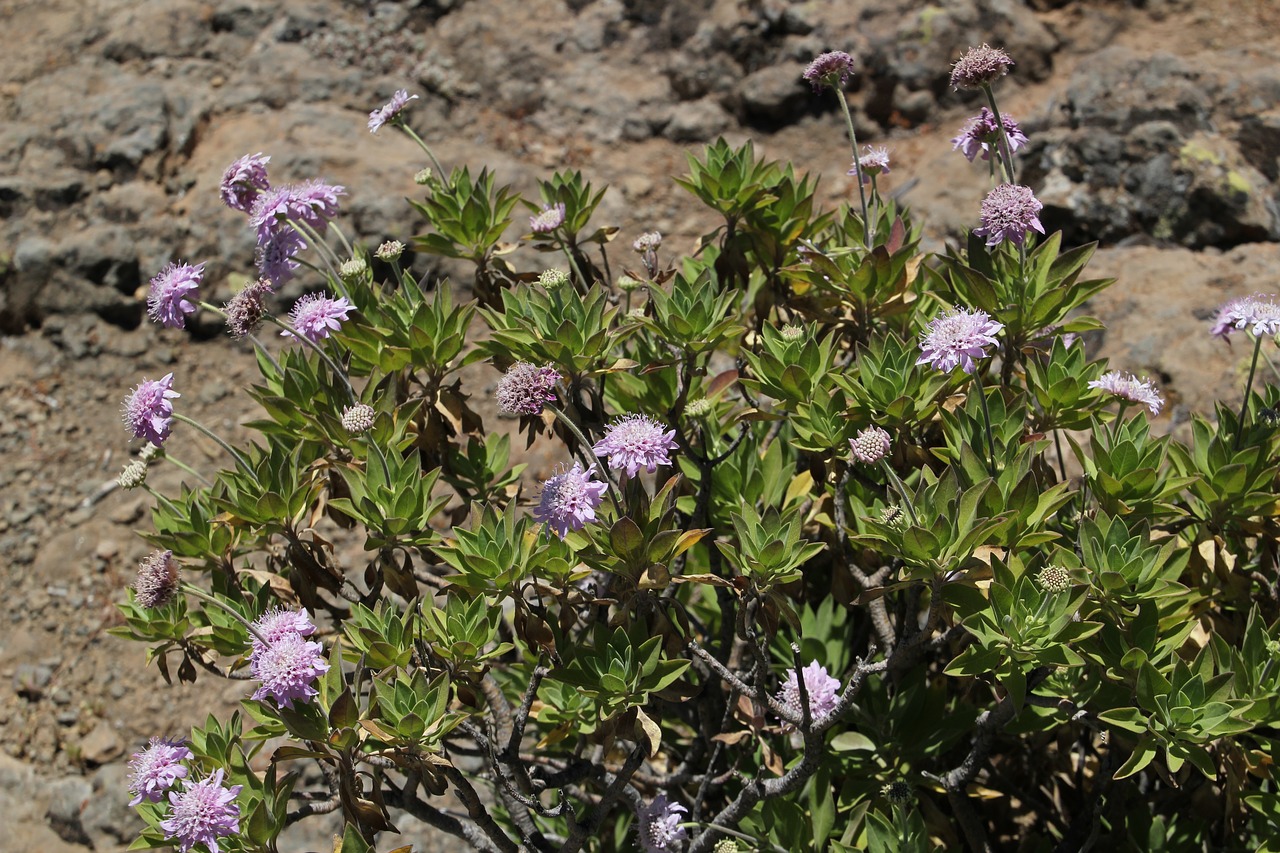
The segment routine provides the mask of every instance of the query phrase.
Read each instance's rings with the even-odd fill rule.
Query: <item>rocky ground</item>
[[[1153,375],[1173,401],[1161,421],[1172,429],[1219,396],[1238,394],[1241,352],[1207,337],[1213,309],[1229,296],[1274,289],[1280,238],[1280,8],[1270,0],[818,0],[788,3],[781,0],[425,0],[397,3],[282,0],[0,0],[6,43],[0,77],[0,490],[0,566],[7,594],[0,614],[0,803],[9,819],[5,848],[16,851],[122,850],[136,829],[124,792],[124,760],[152,733],[178,733],[244,695],[238,682],[166,687],[138,647],[106,636],[144,543],[132,532],[148,523],[140,493],[103,492],[131,451],[116,416],[120,399],[140,377],[181,372],[184,410],[216,429],[236,430],[253,361],[206,316],[187,334],[143,324],[142,287],[168,260],[204,261],[212,302],[252,269],[252,235],[216,198],[221,169],[241,154],[266,151],[279,181],[322,177],[348,186],[341,226],[371,242],[412,236],[420,226],[404,203],[423,158],[416,147],[395,133],[367,134],[364,117],[402,85],[421,95],[411,117],[445,163],[487,164],[519,189],[566,166],[613,187],[597,215],[629,241],[645,230],[661,230],[673,251],[686,251],[711,224],[669,179],[685,169],[684,152],[720,135],[824,176],[821,195],[831,206],[849,197],[848,158],[834,104],[798,81],[803,64],[824,49],[847,49],[864,68],[850,91],[862,140],[890,145],[895,163],[887,185],[926,218],[932,249],[972,227],[987,178],[948,144],[976,104],[946,87],[946,67],[966,46],[985,41],[1004,46],[1019,64],[999,94],[1031,138],[1022,167],[1045,204],[1045,225],[1065,230],[1068,242],[1102,241],[1093,274],[1120,280],[1088,307],[1109,326],[1088,343],[1122,369]],[[197,467],[219,464],[215,446],[185,440],[183,460]],[[177,488],[181,472],[167,465],[152,480],[161,490]],[[327,849],[319,831],[293,840],[294,849]],[[418,850],[447,849],[417,834]]]

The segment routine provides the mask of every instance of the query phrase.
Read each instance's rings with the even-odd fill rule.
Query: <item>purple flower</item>
[[[125,423],[136,437],[146,439],[158,447],[169,437],[172,428],[173,408],[170,401],[181,396],[171,389],[174,374],[170,373],[158,380],[145,380],[135,387],[123,405],[122,416]]]
[[[595,510],[601,503],[609,484],[594,480],[594,471],[584,472],[579,462],[575,462],[571,468],[553,476],[544,482],[540,501],[532,515],[536,521],[548,523],[563,540],[570,530],[581,530],[586,524],[597,520]]]
[[[1230,300],[1220,308],[1210,334],[1226,339],[1236,330],[1252,326],[1252,333],[1256,337],[1273,336],[1280,332],[1280,306],[1276,302],[1276,294],[1256,293],[1250,296],[1240,297]]]
[[[300,263],[296,260],[296,255],[308,246],[300,235],[291,229],[285,228],[275,232],[258,246],[255,260],[262,277],[271,283],[273,287],[293,279],[294,271],[300,267]]]
[[[852,168],[846,173],[851,176],[857,176],[861,174],[861,182],[868,185],[874,176],[890,173],[889,162],[889,153],[886,147],[876,147],[867,145],[861,157],[854,161]]]
[[[618,419],[607,430],[603,438],[594,445],[593,452],[600,457],[608,457],[608,464],[611,469],[623,472],[629,477],[634,477],[643,466],[649,473],[654,473],[659,465],[671,465],[668,453],[678,447],[675,437],[675,430],[667,430],[663,424],[646,415],[632,414]]]
[[[986,245],[993,248],[1005,239],[1018,246],[1022,245],[1030,228],[1045,234],[1037,215],[1043,206],[1035,197],[1031,189],[1025,186],[1005,183],[998,186],[987,195],[981,205],[982,226],[974,230],[975,235],[986,238]]]
[[[148,746],[141,751],[133,754],[128,764],[129,778],[129,791],[135,796],[128,805],[136,806],[145,799],[151,802],[160,802],[165,792],[188,774],[188,768],[180,762],[192,758],[192,752],[180,741],[169,741],[152,736]]]
[[[159,824],[167,839],[178,841],[182,853],[186,853],[197,844],[204,844],[211,853],[219,853],[218,838],[239,833],[239,806],[234,802],[242,787],[238,785],[227,788],[223,786],[224,770],[218,769],[209,777],[198,782],[187,782],[185,791],[169,793],[171,808],[170,817]]]
[[[813,725],[820,725],[838,706],[840,685],[839,680],[830,676],[825,667],[814,661],[802,670],[808,700],[810,719]],[[788,676],[776,698],[778,702],[794,714],[797,719],[803,719],[803,712],[797,674],[794,669],[789,672]]]
[[[1131,402],[1136,402],[1147,406],[1153,416],[1158,415],[1163,407],[1164,401],[1152,382],[1146,379],[1140,380],[1132,374],[1123,374],[1118,371],[1109,371],[1096,380],[1089,382],[1089,387],[1114,395]]]
[[[566,209],[565,204],[561,202],[554,205],[544,206],[541,212],[529,218],[530,228],[534,233],[549,233],[554,231],[564,223]]]
[[[151,279],[147,301],[149,316],[156,322],[171,328],[185,328],[185,315],[194,313],[198,307],[185,297],[197,290],[201,283],[204,263],[196,265],[171,263]]]
[[[248,284],[230,299],[224,306],[225,321],[229,331],[235,338],[242,338],[254,332],[259,326],[267,311],[266,296],[273,291],[270,282],[264,279],[258,279]]]
[[[133,587],[136,601],[143,607],[149,609],[161,607],[172,599],[178,588],[179,582],[177,567],[173,560],[173,552],[156,550],[152,552],[140,562]]]
[[[988,107],[983,107],[978,115],[968,120],[958,136],[952,139],[953,150],[959,149],[971,163],[980,153],[983,160],[990,160],[993,151],[999,153],[1000,135],[994,115]],[[1018,122],[1006,113],[1002,113],[1001,121],[1008,139],[1009,153],[1013,153],[1028,142],[1028,138],[1021,131]]]
[[[1003,50],[984,44],[978,47],[970,48],[953,66],[950,77],[951,84],[955,90],[978,88],[986,86],[1008,73],[1008,69],[1015,64]]]
[[[633,243],[633,249],[638,253],[642,254],[655,251],[662,245],[662,236],[660,232],[656,231],[642,233]]]
[[[995,337],[1003,328],[1003,324],[992,320],[986,312],[980,310],[971,312],[963,308],[957,308],[943,314],[931,321],[922,335],[921,342],[922,355],[915,364],[928,364],[940,371],[949,372],[959,365],[966,374],[975,371],[975,360],[987,356],[987,348],[997,344]]]
[[[802,73],[802,77],[811,84],[814,91],[821,91],[823,86],[844,86],[854,73],[852,57],[847,53],[840,51],[822,53],[812,61]]]
[[[220,195],[222,200],[228,207],[242,212],[249,213],[261,192],[270,189],[266,167],[271,158],[260,153],[250,155],[246,155],[233,162],[225,171],[220,184]]]
[[[660,794],[637,813],[637,825],[640,845],[643,853],[665,853],[677,850],[686,837],[686,829],[680,825],[682,816],[687,815],[687,809],[679,803],[669,801],[665,794]]]
[[[509,414],[524,415],[536,415],[541,413],[545,404],[556,400],[555,385],[562,376],[551,366],[539,367],[524,361],[515,364],[507,371],[497,385],[496,398],[500,410]]]
[[[315,633],[316,629],[306,609],[296,610],[280,608],[273,608],[252,624],[257,633],[254,637],[251,657],[257,657],[270,646],[282,639],[290,636],[307,637]],[[266,640],[266,644],[256,635],[260,635]]]
[[[296,302],[290,314],[291,324],[300,335],[314,342],[329,337],[330,332],[340,330],[341,322],[348,319],[348,314],[355,308],[344,298],[332,299],[324,293],[306,294]],[[282,336],[295,336],[287,330],[282,332]]]
[[[256,700],[271,698],[279,707],[292,708],[295,701],[307,701],[319,694],[313,683],[329,669],[330,665],[323,659],[323,647],[321,643],[308,641],[300,633],[289,632],[271,641],[269,646],[262,646],[259,640],[255,642],[255,649],[250,658],[251,675],[263,682],[251,697]]]
[[[395,92],[391,100],[381,108],[373,111],[369,114],[368,125],[370,133],[375,133],[383,126],[397,119],[406,108],[411,100],[418,99],[417,95],[410,96],[404,88]]]
[[[891,449],[891,438],[888,432],[874,425],[860,431],[857,436],[849,441],[854,458],[861,463],[870,465],[875,464],[888,455]]]
[[[263,245],[279,231],[288,229],[288,221],[302,222],[318,233],[324,233],[328,222],[338,214],[338,197],[345,194],[345,188],[338,185],[329,185],[317,180],[313,180],[301,185],[288,184],[265,191],[257,200],[252,209],[250,221],[257,232],[259,245]]]

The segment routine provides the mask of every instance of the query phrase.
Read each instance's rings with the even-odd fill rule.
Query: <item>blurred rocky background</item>
[[[557,169],[575,168],[611,188],[597,216],[622,228],[622,247],[647,229],[668,234],[665,249],[684,253],[713,224],[670,179],[685,170],[685,155],[721,135],[823,177],[820,194],[830,207],[850,198],[849,158],[834,98],[814,95],[798,76],[813,55],[834,48],[852,53],[862,69],[849,88],[861,140],[890,147],[894,172],[881,184],[924,217],[931,250],[974,227],[987,173],[951,150],[950,140],[980,103],[947,87],[948,66],[969,45],[1002,45],[1018,64],[998,95],[1032,140],[1020,157],[1023,174],[1045,204],[1044,223],[1074,243],[1098,240],[1102,247],[1091,274],[1120,280],[1089,307],[1109,328],[1087,342],[1117,368],[1152,375],[1171,399],[1160,428],[1175,429],[1219,396],[1239,395],[1242,351],[1207,337],[1208,322],[1226,297],[1275,289],[1280,250],[1280,4],[1269,0],[572,0],[0,0],[0,217],[0,563],[6,595],[0,609],[0,803],[7,815],[6,851],[123,850],[137,828],[125,794],[125,760],[151,734],[178,734],[244,694],[236,682],[166,687],[139,647],[105,635],[144,545],[132,531],[148,523],[144,495],[106,491],[129,451],[117,414],[120,398],[141,378],[181,370],[184,409],[215,428],[236,429],[253,360],[206,315],[182,333],[143,323],[145,284],[168,261],[207,262],[204,295],[216,303],[253,269],[253,238],[242,217],[220,205],[216,188],[224,166],[245,153],[267,152],[274,183],[321,177],[349,188],[339,225],[369,242],[409,238],[422,228],[402,199],[415,194],[422,153],[398,132],[367,133],[366,116],[401,86],[420,96],[408,116],[446,164],[488,165],[519,190]],[[216,465],[217,450],[194,439],[183,444],[187,462]],[[329,850],[322,826],[292,838],[293,850]],[[454,848],[413,830],[404,839],[427,851]],[[180,473],[168,467],[152,482],[176,489]]]

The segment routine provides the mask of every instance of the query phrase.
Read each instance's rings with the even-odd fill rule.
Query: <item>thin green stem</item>
[[[358,397],[342,369],[334,361],[319,344],[300,332],[290,324],[278,317],[268,316],[267,320],[314,350],[333,372],[336,377],[341,381],[348,394],[351,404],[357,402]]]
[[[184,462],[170,455],[166,451],[162,457],[181,470],[191,475],[207,486],[212,486],[212,482],[203,475]]]
[[[398,128],[416,142],[419,146],[427,155],[431,161],[442,183],[446,177],[446,172],[438,159],[431,149],[420,136],[401,120],[397,120],[395,124]]]
[[[175,411],[172,415],[174,419],[193,427],[216,443],[232,456],[243,471],[256,479],[256,474],[245,458],[222,438],[200,423],[181,413]]]
[[[843,91],[838,87],[834,87],[835,91],[844,115],[853,155],[863,223],[863,240],[865,248],[870,248],[870,237],[867,200],[865,190],[861,180],[861,172],[856,133],[851,113]]]
[[[980,401],[984,422],[988,454],[988,466],[991,474],[994,478],[996,474],[995,461],[995,453],[990,413],[981,376],[981,368],[976,366],[973,375]]]
[[[1252,385],[1259,357],[1262,340],[1261,335],[1255,335],[1255,345],[1251,359],[1251,363],[1238,420],[1236,434],[1233,444],[1233,452],[1239,450],[1244,428]]]
[[[982,86],[985,93],[996,124],[999,136],[999,146],[998,155],[1002,161],[1009,183],[1016,183],[1011,149],[1001,116],[997,106],[993,91],[988,83]]]
[[[873,173],[870,177],[872,190],[871,195],[871,208],[869,230],[869,241],[871,245],[875,244],[876,231],[880,212],[880,200],[878,192],[877,176]]]
[[[919,525],[919,521],[915,512],[905,485],[891,466],[886,458],[881,458],[880,464],[894,488],[898,493],[914,527]]]
[[[1111,447],[1114,448],[1118,442],[1119,432],[1128,405],[1127,401],[1121,400],[1116,418],[1113,424],[1111,439]]]
[[[565,256],[578,282],[582,283],[580,292],[585,294],[590,286],[590,282],[588,282],[578,266],[572,253],[566,242],[561,238],[557,230],[553,235],[557,244]]]
[[[567,413],[557,407],[550,404],[544,404],[546,409],[550,410],[575,437],[579,442],[583,456],[589,459],[589,465],[594,466],[605,482],[609,483],[614,494],[615,504],[621,513],[622,502],[621,504],[622,494],[620,486],[611,476],[608,470],[599,459],[592,454],[592,444],[585,436],[577,425],[568,417]]]
[[[213,604],[223,610],[230,615],[266,646],[272,645],[268,639],[246,618],[228,604],[215,596],[200,589],[184,581],[180,586],[181,590],[187,594]]]
[[[1053,433],[1058,460],[1061,482],[1066,483],[1067,479],[1065,468],[1065,458],[1063,452],[1061,440],[1061,429],[1053,429]]]

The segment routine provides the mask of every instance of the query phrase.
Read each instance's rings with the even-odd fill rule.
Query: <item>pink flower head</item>
[[[345,188],[338,185],[328,185],[316,179],[301,185],[289,184],[267,190],[256,201],[251,211],[250,222],[257,232],[259,246],[263,245],[280,230],[288,230],[288,221],[301,222],[318,233],[324,233],[328,224],[338,213],[338,197],[345,194]]]
[[[234,802],[242,787],[238,785],[227,788],[223,786],[224,770],[218,769],[210,776],[198,782],[187,782],[185,791],[169,793],[171,809],[169,818],[159,824],[166,838],[178,841],[182,853],[186,853],[198,844],[204,844],[210,853],[220,853],[218,838],[239,833],[239,806]]]
[[[242,338],[254,332],[259,326],[267,311],[266,298],[272,291],[270,282],[265,279],[258,279],[246,285],[224,305],[225,322],[232,337]]]
[[[986,312],[979,310],[971,312],[963,308],[956,308],[939,316],[930,322],[922,335],[921,342],[922,355],[915,364],[928,364],[940,371],[950,372],[959,365],[965,373],[973,373],[976,367],[975,360],[986,356],[988,348],[997,344],[995,336],[1004,328],[1002,324],[993,320]]]
[[[198,307],[186,298],[195,292],[201,284],[204,263],[196,265],[170,263],[150,281],[148,297],[148,312],[153,321],[170,328],[185,328],[185,315],[194,313]]]
[[[1236,330],[1252,326],[1251,332],[1256,337],[1273,336],[1280,332],[1280,307],[1277,303],[1275,294],[1256,293],[1250,296],[1240,297],[1230,300],[1220,308],[1210,334],[1226,339]]]
[[[1089,382],[1089,387],[1111,394],[1131,402],[1136,402],[1147,406],[1153,416],[1158,415],[1164,404],[1163,398],[1150,380],[1140,380],[1132,374],[1123,374],[1118,371],[1109,371],[1096,380]]]
[[[580,530],[588,523],[597,521],[595,510],[602,502],[609,484],[594,480],[594,471],[584,471],[577,461],[571,468],[553,476],[544,482],[539,504],[534,510],[533,517],[537,522],[546,522],[563,540],[571,530]]]
[[[978,115],[968,120],[958,136],[952,139],[953,150],[960,150],[971,163],[979,154],[983,160],[990,160],[993,152],[999,153],[1000,133],[993,113],[987,107],[983,107]],[[1015,152],[1029,141],[1020,129],[1019,124],[1008,113],[1001,113],[1001,121],[1008,139],[1009,153]]]
[[[1008,69],[1014,65],[1013,61],[1003,50],[984,44],[978,47],[970,48],[953,66],[950,77],[951,86],[956,90],[979,88],[988,85],[1008,73]]]
[[[307,248],[305,240],[294,230],[286,228],[277,231],[258,245],[255,261],[262,278],[268,281],[274,287],[290,280],[301,265],[296,259],[296,255]]]
[[[496,398],[500,410],[509,414],[524,415],[536,415],[541,413],[545,404],[556,400],[555,386],[562,376],[551,366],[538,366],[522,361],[515,364],[507,371],[497,385]]]
[[[274,608],[253,623],[256,632],[266,639],[266,644],[255,635],[251,657],[257,657],[271,645],[284,638],[291,636],[307,637],[315,633],[316,629],[306,609],[297,610]]]
[[[871,465],[877,463],[888,455],[891,449],[891,437],[887,431],[874,425],[860,431],[857,436],[849,441],[853,457],[861,463]]]
[[[260,193],[270,188],[266,167],[271,158],[260,152],[252,155],[246,155],[236,160],[225,170],[220,185],[220,195],[223,202],[230,208],[246,213],[250,212]]]
[[[179,587],[179,577],[172,550],[155,550],[140,562],[133,588],[136,602],[146,609],[158,608],[168,603],[173,597]]]
[[[593,452],[599,457],[607,457],[609,468],[625,473],[627,477],[635,477],[641,468],[653,474],[659,465],[671,465],[668,453],[678,447],[675,437],[675,430],[667,430],[663,424],[646,415],[632,414],[618,419],[607,429],[604,437],[594,445]]]
[[[810,719],[814,726],[819,725],[834,712],[838,704],[840,685],[839,680],[830,676],[825,667],[814,661],[804,668],[802,672],[807,695]],[[778,702],[794,714],[797,719],[803,719],[803,711],[797,674],[794,669],[788,672],[788,676],[776,698]]]
[[[687,810],[682,804],[669,801],[665,794],[660,794],[637,813],[637,825],[640,847],[644,853],[667,853],[678,850],[686,837],[686,830],[681,824],[682,816],[687,815]]]
[[[974,230],[974,234],[986,238],[987,247],[994,247],[1005,239],[1018,246],[1022,245],[1029,230],[1033,229],[1042,234],[1046,233],[1037,215],[1043,206],[1035,197],[1031,189],[1025,186],[1005,183],[998,186],[987,195],[981,205],[982,226]]]
[[[129,778],[129,791],[135,796],[128,805],[135,806],[145,800],[152,802],[161,802],[165,792],[188,774],[188,768],[180,762],[192,758],[192,752],[180,741],[169,741],[152,736],[148,746],[141,751],[133,754],[128,764]]]
[[[861,174],[861,182],[868,185],[874,176],[890,173],[888,148],[882,146],[878,147],[868,145],[861,156],[854,162],[852,167],[846,174],[856,177]]]
[[[395,92],[391,100],[381,108],[373,111],[369,115],[368,128],[371,133],[375,133],[383,126],[388,123],[394,122],[407,107],[410,101],[419,97],[415,95],[409,95],[406,89],[400,89]]]
[[[333,299],[324,293],[306,294],[296,302],[290,314],[291,324],[299,334],[315,343],[330,336],[330,332],[339,330],[342,322],[348,319],[348,314],[355,308],[344,298]],[[282,336],[295,336],[287,330],[282,332]]]
[[[811,84],[814,91],[821,91],[823,86],[843,87],[854,72],[854,62],[849,54],[841,51],[825,52],[815,58],[802,73],[802,77]]]
[[[159,448],[168,437],[172,429],[173,409],[171,400],[181,396],[172,390],[173,373],[169,373],[158,380],[145,380],[135,387],[123,405],[122,416],[125,423],[136,437],[146,439]]]
[[[279,707],[292,708],[295,701],[305,702],[319,694],[314,682],[330,668],[330,664],[324,660],[322,643],[308,641],[298,633],[290,632],[272,641],[270,645],[250,655],[251,675],[263,682],[251,697],[256,700],[271,698]]]
[[[544,206],[541,212],[530,217],[530,229],[535,233],[549,233],[554,231],[563,224],[566,211],[565,204],[561,202],[554,205]]]

